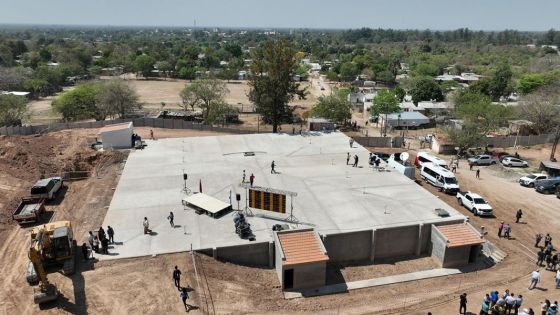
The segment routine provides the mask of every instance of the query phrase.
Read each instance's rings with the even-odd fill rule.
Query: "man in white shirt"
[[[536,286],[540,281],[540,273],[538,269],[534,271],[533,271],[531,275],[531,281],[529,286],[528,289],[531,290],[536,287]]]
[[[149,222],[147,218],[148,217],[145,217],[143,223],[144,230],[144,234],[147,234],[151,232],[149,228]]]

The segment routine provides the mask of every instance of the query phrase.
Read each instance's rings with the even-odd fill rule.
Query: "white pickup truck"
[[[485,216],[493,216],[493,210],[491,206],[479,195],[474,193],[468,192],[458,192],[457,197],[459,204],[465,207],[471,211],[474,215]]]

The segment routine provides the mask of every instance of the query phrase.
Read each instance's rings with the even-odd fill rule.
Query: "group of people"
[[[182,273],[178,267],[179,266],[175,266],[173,271],[172,273],[172,277],[175,285],[180,293],[180,297],[187,312],[191,311],[190,310],[196,308],[186,302],[189,298],[188,292],[188,288],[186,287],[181,287],[180,282],[181,277]]]
[[[557,265],[560,264],[560,253],[553,254],[554,248],[552,244],[552,238],[548,232],[544,238],[544,246],[540,246],[540,243],[543,238],[541,233],[537,233],[535,237],[535,247],[541,248],[537,254],[537,266],[543,266],[544,264],[546,270],[555,271],[557,270]],[[560,276],[558,273],[557,278],[557,288],[559,287],[560,283],[558,279]]]
[[[253,173],[251,173],[251,175],[249,177],[249,182],[251,187],[253,186],[255,177]],[[247,171],[243,170],[242,181],[242,183],[246,183],[246,172]]]
[[[503,315],[508,314],[523,315],[534,314],[534,312],[531,308],[520,311],[523,301],[523,295],[516,295],[508,290],[506,290],[502,296],[497,290],[493,290],[483,296],[482,304],[479,315],[498,314]],[[467,293],[462,293],[459,298],[459,314],[467,314]]]
[[[88,239],[88,243],[83,243],[81,247],[82,253],[85,260],[88,260],[90,257],[93,258],[93,252],[98,253],[105,254],[109,254],[108,249],[110,244],[114,244],[114,231],[112,227],[108,225],[107,229],[107,233],[101,226],[95,236],[92,231],[89,231],[87,241]]]
[[[374,166],[378,169],[381,161],[381,158],[374,154],[370,152],[369,157],[369,165],[373,165]]]
[[[501,221],[501,222],[498,227],[498,237],[501,238],[505,238],[509,240],[511,236],[511,227],[509,223],[505,223],[504,225],[504,221]],[[503,236],[502,234],[503,232]]]
[[[358,167],[358,163],[359,159],[356,153],[353,157],[353,162],[352,167]],[[348,151],[346,161],[346,165],[349,165],[351,157],[350,153]]]

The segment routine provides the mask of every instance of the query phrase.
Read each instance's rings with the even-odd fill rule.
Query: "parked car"
[[[558,188],[557,186],[556,194],[557,198],[559,198],[560,200],[560,185]]]
[[[372,115],[371,117],[370,115],[369,121],[372,123],[377,123],[379,118],[379,116],[376,116]]]
[[[557,189],[560,185],[560,179],[547,179],[543,180],[540,180],[535,182],[535,189],[540,193],[546,194],[555,193]]]
[[[497,159],[489,155],[483,154],[481,155],[477,155],[468,159],[469,164],[478,165],[490,165],[495,164],[497,163]]]
[[[437,157],[426,152],[420,151],[416,156],[415,165],[420,168],[424,163],[432,163],[446,169],[449,169],[448,165],[446,161]]]
[[[534,187],[536,181],[548,179],[548,176],[545,174],[530,174],[525,176],[524,176],[519,179],[519,182],[521,186],[530,187]]]
[[[51,200],[55,198],[57,193],[63,186],[63,181],[61,177],[52,177],[50,178],[42,179],[36,182],[32,187],[30,193],[32,197],[45,198],[43,199]]]
[[[504,166],[513,167],[528,167],[528,162],[514,157],[505,157],[501,162]]]
[[[484,198],[477,194],[469,192],[458,192],[456,196],[459,204],[470,210],[476,216],[493,216],[493,210],[491,206],[484,200]]]
[[[431,163],[426,162],[422,164],[420,175],[422,179],[446,193],[454,194],[459,191],[459,186],[456,178],[454,174],[450,171],[438,165]]]

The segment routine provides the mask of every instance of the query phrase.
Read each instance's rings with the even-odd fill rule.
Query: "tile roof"
[[[104,127],[102,127],[99,131],[100,134],[106,132],[121,130],[127,129],[130,127],[132,127],[132,122],[126,122],[128,123],[123,123],[108,125]]]
[[[458,247],[468,245],[473,245],[485,243],[485,240],[478,235],[470,228],[465,224],[461,223],[459,224],[452,224],[448,225],[436,226],[436,228],[447,240],[447,247]]]
[[[323,251],[316,236],[314,231],[302,231],[296,232],[278,233],[278,238],[280,242],[280,246],[284,254],[283,266],[289,266],[319,262],[328,261],[329,258]]]

